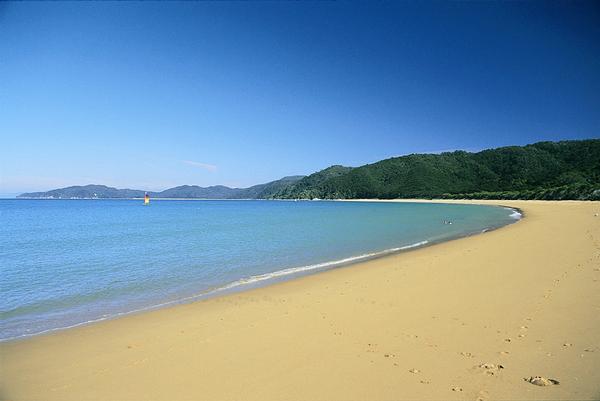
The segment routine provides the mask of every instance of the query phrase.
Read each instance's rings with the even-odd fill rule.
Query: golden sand
[[[521,208],[527,216],[522,222],[491,232],[227,296],[131,316],[23,340],[0,344],[0,398],[8,400],[385,400],[421,399],[426,400],[600,399],[600,216],[599,202],[543,202],[504,201],[492,202]],[[539,387],[535,376],[561,382]]]

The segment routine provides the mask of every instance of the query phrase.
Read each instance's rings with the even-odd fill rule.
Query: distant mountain
[[[270,183],[256,185],[242,190],[232,199],[246,198],[244,199],[264,199],[271,198],[274,194],[284,190],[297,182],[305,176],[288,176],[276,181],[268,182]]]
[[[331,199],[380,198],[384,199],[401,198],[455,198],[528,199],[600,199],[600,139],[554,142],[541,142],[525,146],[510,146],[473,153],[460,151],[437,154],[415,154],[392,158],[356,168],[333,166],[308,176],[272,195],[273,198],[312,198]]]
[[[334,165],[305,177],[299,180],[292,185],[289,185],[270,195],[270,197],[277,198],[315,198],[315,189],[320,188],[322,189],[321,193],[327,193],[327,182],[334,178],[342,176],[351,171],[354,168],[338,165]]]
[[[119,189],[110,187],[103,185],[88,185],[84,186],[74,186],[43,192],[25,193],[17,196],[17,198],[49,198],[60,199],[83,198],[139,198],[144,196],[145,191],[126,189]]]
[[[275,181],[246,188],[231,188],[224,186],[218,186],[204,187],[185,185],[172,188],[159,192],[147,192],[151,197],[156,198],[206,199],[258,199],[270,197],[275,192],[282,190],[300,180],[304,176],[290,176]],[[19,198],[73,199],[139,198],[143,197],[146,192],[141,190],[121,189],[114,188],[101,185],[87,185],[83,186],[75,186],[43,192],[25,193],[16,197]]]
[[[239,189],[226,187],[221,185],[217,186],[204,187],[185,185],[165,190],[161,192],[149,192],[150,197],[171,198],[188,198],[211,199],[226,199],[231,198],[241,190]]]
[[[524,146],[510,146],[473,153],[463,151],[447,152],[439,154],[415,154],[392,158],[355,168],[335,165],[305,177],[301,176],[285,177],[279,180],[246,188],[231,188],[224,186],[201,187],[184,185],[159,192],[151,192],[150,197],[167,198],[237,199],[294,199],[421,198],[518,199],[575,199],[600,200],[600,139],[553,142],[541,142]],[[100,185],[87,185],[19,195],[18,198],[138,198],[143,196],[144,191],[112,188]]]

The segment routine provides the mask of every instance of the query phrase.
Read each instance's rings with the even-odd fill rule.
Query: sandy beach
[[[489,232],[239,293],[135,315],[22,340],[0,343],[0,399],[5,400],[477,400],[600,400],[600,215],[600,202],[477,201],[521,208],[526,216],[521,222]],[[557,385],[536,386],[523,379],[538,375],[561,382]]]

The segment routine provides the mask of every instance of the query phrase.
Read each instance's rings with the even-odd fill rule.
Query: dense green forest
[[[415,154],[392,158],[356,168],[333,166],[304,178],[271,195],[270,198],[332,199],[375,198],[387,199],[400,198],[440,198],[507,199],[571,199],[600,200],[600,139],[553,142],[541,142],[525,146],[510,146],[473,153],[459,151],[436,154]]]
[[[510,146],[473,153],[459,151],[436,154],[415,154],[392,158],[356,168],[335,165],[305,177],[293,176],[247,188],[231,188],[223,186],[202,187],[185,185],[160,192],[151,192],[149,196],[163,198],[247,199],[343,199],[374,198],[389,199],[398,198],[501,199],[567,199],[600,200],[600,139],[553,142],[541,142],[525,146]],[[142,197],[145,191],[113,188],[99,185],[89,185],[64,188],[45,192],[29,193],[18,196],[28,198],[119,198]]]

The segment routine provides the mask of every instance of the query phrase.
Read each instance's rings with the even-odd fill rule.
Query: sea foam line
[[[368,253],[356,256],[333,261],[310,265],[285,269],[269,273],[253,276],[235,281],[214,291],[230,289],[239,286],[293,274],[298,273],[342,265],[351,263],[384,255],[422,246],[428,243],[430,241],[425,240],[413,244],[401,247],[393,248],[378,252]]]
[[[509,207],[504,207],[505,209],[511,211],[512,213],[508,216],[517,220],[518,220],[522,218],[522,213],[517,209]]]
[[[338,260],[309,265],[284,269],[273,272],[252,276],[231,282],[231,283],[193,295],[166,302],[153,305],[128,311],[118,312],[98,318],[85,321],[66,326],[52,328],[32,333],[27,333],[12,337],[0,338],[0,342],[15,340],[56,331],[69,329],[137,313],[158,309],[168,306],[184,303],[204,298],[242,286],[256,283],[290,275],[316,270],[323,270],[327,268],[354,263],[363,260],[370,259],[423,246],[429,243],[428,239],[416,243],[400,247],[392,248],[377,252],[367,253]]]

